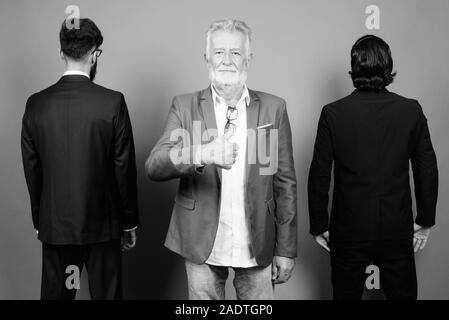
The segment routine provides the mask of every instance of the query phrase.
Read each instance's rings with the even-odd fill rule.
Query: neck
[[[83,63],[70,61],[67,61],[66,64],[66,71],[80,71],[85,73],[89,75],[90,73],[91,67],[92,66],[87,63]]]
[[[243,93],[244,87],[245,86],[240,84],[234,85],[225,85],[214,83],[214,88],[219,96],[224,99],[229,106],[236,106]]]

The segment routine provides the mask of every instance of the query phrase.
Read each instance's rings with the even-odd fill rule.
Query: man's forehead
[[[230,31],[224,30],[215,30],[211,35],[211,41],[213,45],[232,43],[237,43],[241,44],[246,40],[245,36],[241,31],[235,30]]]

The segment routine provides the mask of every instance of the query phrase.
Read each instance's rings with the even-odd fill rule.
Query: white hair
[[[247,57],[249,57],[251,52],[250,47],[252,39],[251,38],[252,34],[251,30],[245,22],[235,19],[226,18],[226,19],[217,20],[211,24],[206,33],[206,59],[209,59],[210,42],[212,33],[219,30],[230,32],[238,31],[244,34],[246,38],[246,49]]]

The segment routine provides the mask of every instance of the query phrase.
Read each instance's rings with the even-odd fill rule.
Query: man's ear
[[[203,56],[205,61],[207,64],[208,62],[208,61],[206,53],[205,52]]]
[[[246,59],[246,63],[245,64],[247,68],[249,68],[251,64],[253,56],[253,55],[251,52]]]
[[[250,63],[252,61],[253,57],[253,53],[250,53],[248,57],[248,63]]]
[[[92,52],[90,54],[91,60],[91,64],[94,65],[97,60],[97,56],[95,51],[95,47]]]
[[[59,54],[61,59],[64,60],[65,59],[64,54],[61,48],[59,48]]]

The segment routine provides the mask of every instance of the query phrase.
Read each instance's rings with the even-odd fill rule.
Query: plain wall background
[[[186,298],[186,282],[183,260],[163,247],[178,181],[159,183],[149,181],[144,175],[144,161],[162,132],[172,97],[177,94],[199,90],[208,86],[207,70],[203,58],[205,47],[205,32],[211,21],[225,17],[235,17],[246,21],[253,30],[253,60],[248,82],[250,88],[270,92],[286,99],[292,127],[298,185],[299,217],[299,256],[294,274],[289,283],[276,287],[276,299],[331,299],[329,256],[308,235],[307,180],[319,114],[323,105],[349,94],[353,89],[348,73],[350,48],[357,38],[369,32],[383,37],[390,45],[398,75],[389,90],[419,100],[427,116],[440,170],[440,187],[436,226],[424,251],[416,255],[420,299],[449,299],[449,196],[448,189],[449,149],[447,144],[449,116],[449,67],[447,62],[449,50],[449,2],[445,0],[422,1],[418,0],[387,1],[373,0],[256,1],[166,0],[100,1],[0,0],[0,102],[0,299],[39,299],[41,268],[41,247],[32,226],[29,200],[21,163],[20,142],[21,119],[28,96],[56,82],[64,71],[64,64],[59,58],[58,32],[68,4],[80,6],[82,17],[89,17],[97,23],[104,36],[103,53],[99,60],[97,83],[125,93],[134,130],[137,156],[140,211],[142,225],[138,233],[138,246],[124,257],[124,286],[126,298],[169,299]],[[365,28],[365,8],[372,4],[379,5],[381,29],[372,31]],[[78,298],[89,298],[84,278]]]

